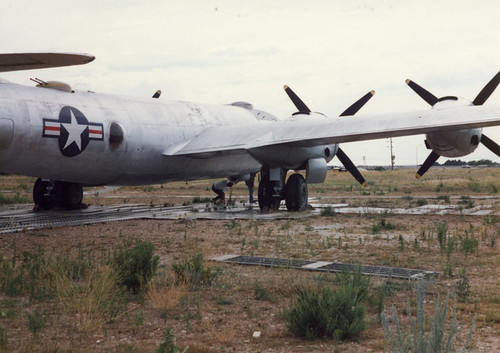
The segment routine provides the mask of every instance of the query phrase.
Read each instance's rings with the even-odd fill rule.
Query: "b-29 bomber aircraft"
[[[200,179],[239,177],[245,174],[261,172],[257,199],[262,210],[276,210],[284,199],[289,211],[300,211],[306,209],[308,196],[307,184],[324,182],[327,171],[327,164],[336,156],[359,183],[365,184],[365,179],[340,147],[339,143],[421,134],[427,134],[427,146],[433,151],[417,174],[422,176],[439,156],[456,157],[472,153],[480,142],[500,156],[500,146],[482,134],[483,127],[500,125],[500,107],[482,106],[500,82],[500,71],[483,89],[472,102],[452,96],[438,98],[408,79],[411,88],[432,106],[431,110],[351,117],[375,94],[372,90],[334,119],[313,111],[286,85],[285,90],[298,111],[287,119],[281,120],[244,102],[225,105],[202,104],[158,99],[159,91],[151,98],[141,99],[89,92],[73,91],[69,85],[60,82],[36,80],[36,88],[0,80],[0,172],[37,177],[32,193],[37,208],[48,209],[58,206],[77,208],[82,204],[83,186],[118,185],[136,185]],[[0,72],[78,65],[92,62],[95,57],[85,54],[53,53],[23,53],[19,54],[0,54]],[[305,171],[305,177],[295,171]]]

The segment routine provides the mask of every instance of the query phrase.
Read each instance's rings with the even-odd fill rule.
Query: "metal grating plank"
[[[312,261],[291,259],[269,258],[264,257],[242,256],[237,256],[222,262],[241,264],[242,265],[254,265],[270,267],[278,267],[299,268],[312,263],[314,263],[317,261]]]
[[[244,265],[249,265],[271,267],[293,268],[314,271],[318,271],[340,273],[344,271],[353,272],[357,269],[359,265],[334,262],[304,260],[247,256],[226,255],[211,259],[214,261]],[[361,267],[362,274],[373,276],[388,277],[402,279],[416,279],[422,277],[426,278],[439,276],[439,272],[423,270],[391,267],[366,265]]]

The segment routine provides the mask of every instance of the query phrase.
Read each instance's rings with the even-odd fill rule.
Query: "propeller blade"
[[[485,103],[486,101],[494,91],[499,84],[500,82],[500,70],[489,82],[481,91],[475,99],[474,98],[473,104],[477,106],[477,105],[481,105]]]
[[[414,82],[408,79],[407,78],[406,82],[409,86],[412,89],[423,99],[430,105],[432,106],[438,102],[438,98]]]
[[[340,116],[350,116],[354,115],[372,98],[376,91],[372,90],[369,92],[353,104],[343,112]]]
[[[157,90],[152,97],[152,98],[156,98],[155,99],[159,98],[162,92],[160,91],[162,90]]]
[[[291,88],[286,85],[284,85],[284,89],[287,94],[294,104],[298,110],[299,112],[310,113],[311,111],[303,101],[295,94]]]
[[[343,151],[340,147],[339,147],[336,155],[344,166],[351,174],[363,187],[366,186],[366,181],[357,168],[349,158]]]
[[[491,139],[486,136],[487,135],[482,134],[481,141],[482,144],[498,156],[500,156],[500,146],[495,142]]]
[[[423,176],[428,170],[437,160],[440,156],[440,155],[433,151],[432,151],[419,169],[416,174],[416,177],[417,179]]]

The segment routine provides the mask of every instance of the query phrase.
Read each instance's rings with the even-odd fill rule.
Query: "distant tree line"
[[[481,166],[479,165],[486,166],[499,166],[499,164],[495,162],[488,159],[483,159],[467,162],[457,159],[449,159],[441,165],[444,166],[462,166],[466,165],[473,166]],[[435,165],[440,165],[438,162],[436,162]]]

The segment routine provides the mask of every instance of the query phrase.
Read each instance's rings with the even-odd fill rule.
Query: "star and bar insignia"
[[[84,151],[88,145],[90,140],[103,140],[103,124],[99,123],[93,123],[89,122],[82,112],[75,108],[68,106],[64,106],[59,113],[59,119],[43,119],[43,137],[58,138],[60,152],[67,157],[73,157]]]

